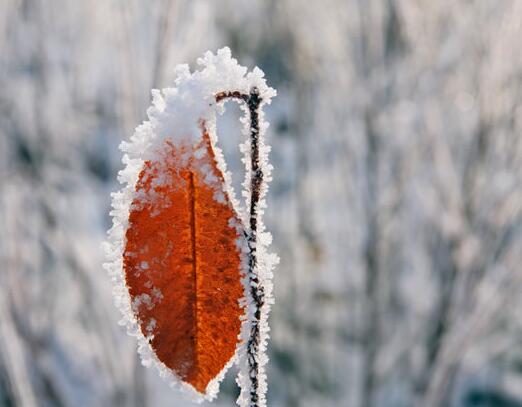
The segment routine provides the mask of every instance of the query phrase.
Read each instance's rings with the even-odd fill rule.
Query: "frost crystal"
[[[272,167],[268,162],[269,146],[264,143],[264,135],[268,125],[264,120],[262,108],[277,93],[266,85],[263,72],[257,67],[250,73],[233,58],[228,48],[222,48],[215,54],[208,52],[196,62],[201,68],[192,73],[187,65],[179,65],[176,69],[175,86],[159,90],[152,90],[152,105],[147,109],[148,120],[137,127],[130,141],[121,143],[120,148],[124,155],[122,161],[125,166],[118,174],[118,181],[124,185],[120,191],[112,194],[112,209],[113,225],[109,232],[108,241],[105,246],[107,261],[104,265],[114,282],[115,305],[121,310],[123,316],[121,324],[127,326],[128,333],[137,337],[142,363],[146,366],[155,366],[170,385],[180,388],[196,401],[210,400],[215,397],[226,370],[236,361],[240,367],[238,382],[242,388],[238,403],[242,406],[250,405],[252,394],[255,389],[256,406],[265,406],[266,381],[265,366],[267,362],[266,351],[269,330],[267,320],[272,298],[272,271],[278,257],[268,253],[267,248],[271,241],[270,233],[266,232],[262,219],[265,197]],[[238,250],[242,253],[242,278],[245,296],[239,304],[246,309],[246,316],[242,321],[240,343],[234,357],[208,386],[203,396],[191,386],[180,379],[157,358],[148,340],[154,333],[156,321],[151,319],[146,328],[146,332],[142,332],[134,312],[137,307],[153,307],[155,303],[162,300],[162,293],[158,291],[141,295],[132,302],[126,287],[122,260],[129,215],[133,201],[137,194],[135,188],[140,173],[146,161],[160,161],[166,139],[178,146],[193,146],[202,141],[201,123],[205,123],[214,150],[217,167],[224,174],[224,192],[216,192],[214,199],[221,203],[228,197],[242,224],[231,219],[231,225],[245,234],[245,239],[237,239]],[[246,200],[246,208],[241,208],[231,185],[231,175],[227,170],[222,151],[217,147],[216,114],[224,111],[224,99],[216,101],[216,95],[224,93],[243,95],[252,95],[254,91],[259,101],[255,111],[257,148],[256,166],[263,176],[256,188],[256,205],[251,206],[251,198],[253,194],[251,157],[252,143],[249,138],[241,147],[246,168],[243,195]],[[248,101],[243,99],[242,107],[245,113],[243,121],[245,135],[251,135],[253,110]],[[258,342],[255,356],[249,355],[249,344],[253,329],[257,329]],[[203,169],[205,183],[213,185],[218,181],[210,169]],[[252,357],[256,362],[256,389],[252,388]],[[147,273],[150,265],[143,261],[135,273]],[[263,291],[263,299],[261,304],[255,293],[261,287]],[[196,151],[195,158],[200,159],[205,151]],[[252,230],[252,218],[255,218],[255,230]],[[256,255],[252,265],[252,253]],[[161,202],[167,206],[173,203]],[[181,157],[187,160],[191,157]]]

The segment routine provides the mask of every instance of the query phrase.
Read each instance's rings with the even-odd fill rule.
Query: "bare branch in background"
[[[167,85],[173,65],[227,44],[245,62],[262,67],[280,94],[267,111],[275,175],[266,220],[282,262],[276,274],[276,301],[271,318],[269,405],[378,407],[382,406],[473,407],[487,403],[522,404],[521,302],[522,264],[522,142],[521,76],[522,51],[520,47],[522,3],[512,0],[442,1],[388,0],[303,2],[299,0],[191,2],[177,0],[54,2],[7,0],[0,2],[0,220],[3,232],[0,241],[0,403],[17,405],[112,406],[183,405],[161,381],[138,366],[133,341],[119,328],[100,248],[108,222],[109,193],[118,187],[111,183],[121,165],[116,147],[143,120],[151,86]],[[236,397],[234,384],[226,381],[217,405],[231,405]],[[223,139],[224,148],[232,146],[232,139]]]

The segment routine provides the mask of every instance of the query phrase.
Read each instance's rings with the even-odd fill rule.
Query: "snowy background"
[[[112,300],[110,279],[102,268],[102,244],[109,226],[110,192],[117,189],[116,172],[122,167],[117,147],[145,117],[151,88],[171,85],[176,63],[193,62],[205,51],[228,45],[242,64],[261,67],[279,94],[267,110],[274,174],[266,220],[282,262],[275,272],[276,300],[271,317],[269,406],[426,407],[522,407],[522,7],[521,0],[251,0],[147,0],[0,0],[0,406],[190,406],[149,370],[139,364],[134,338],[127,337]],[[230,103],[217,128],[237,185],[243,177],[237,147],[240,138],[239,109]],[[238,392],[230,371],[216,406],[232,406]]]

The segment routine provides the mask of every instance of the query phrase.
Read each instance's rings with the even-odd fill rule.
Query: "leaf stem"
[[[265,289],[259,278],[258,271],[257,241],[258,219],[258,210],[264,178],[263,168],[260,162],[260,149],[259,108],[262,101],[258,89],[254,87],[248,95],[238,91],[222,92],[216,95],[216,103],[228,98],[238,99],[246,103],[249,112],[250,124],[250,168],[251,172],[250,187],[249,229],[245,231],[245,237],[247,241],[249,250],[248,261],[248,279],[253,308],[249,338],[246,346],[250,385],[249,403],[250,407],[260,407],[259,374],[260,369],[259,358],[261,339],[261,329],[260,329],[262,310],[265,303]]]

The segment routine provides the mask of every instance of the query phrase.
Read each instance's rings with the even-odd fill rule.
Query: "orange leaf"
[[[180,147],[166,140],[160,160],[145,162],[136,185],[136,194],[131,207],[124,251],[124,268],[126,284],[131,297],[133,311],[145,336],[149,341],[159,360],[198,391],[203,394],[208,384],[225,366],[234,355],[240,331],[240,317],[243,311],[237,302],[243,297],[240,270],[241,257],[235,242],[241,236],[230,220],[239,221],[227,197],[223,198],[223,176],[216,166],[209,136],[205,133],[201,144],[194,147]],[[214,182],[208,182],[209,176]]]

